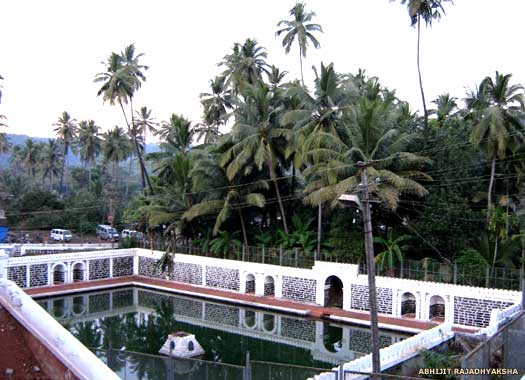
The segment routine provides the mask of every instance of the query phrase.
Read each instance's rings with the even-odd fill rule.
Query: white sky
[[[280,39],[275,37],[277,21],[289,18],[288,12],[295,2],[286,0],[224,0],[160,1],[111,0],[101,1],[18,0],[3,1],[0,13],[0,74],[5,78],[0,113],[7,116],[8,132],[45,137],[53,136],[53,124],[65,109],[77,120],[94,119],[104,130],[123,122],[119,108],[104,104],[96,95],[99,85],[92,82],[95,74],[105,70],[100,61],[105,61],[112,51],[119,52],[129,43],[135,43],[137,51],[146,54],[142,62],[150,66],[146,81],[135,98],[136,108],[147,104],[158,120],[166,120],[172,112],[181,114],[197,122],[202,113],[198,94],[208,91],[208,81],[222,70],[215,65],[231,50],[234,42],[242,42],[248,37],[255,37],[268,51],[268,61],[289,72],[288,79],[299,77],[298,49],[285,56]],[[513,74],[514,83],[525,83],[525,63],[523,59],[523,23],[525,0],[455,0],[455,4],[445,3],[446,15],[430,29],[422,29],[422,73],[428,103],[440,93],[448,92],[457,97],[463,97],[467,88],[472,88],[487,75],[494,75],[495,70]],[[355,73],[358,68],[365,68],[368,74],[378,76],[383,84],[396,91],[399,97],[410,102],[414,111],[421,108],[416,68],[416,30],[411,27],[405,6],[385,0],[308,0],[307,9],[317,12],[315,20],[323,26],[325,32],[317,36],[322,45],[320,50],[308,49],[305,67],[305,80],[311,86],[313,78],[311,65],[334,62],[336,71]]]

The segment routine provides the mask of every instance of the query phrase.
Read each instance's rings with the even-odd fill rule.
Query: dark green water
[[[241,307],[139,288],[121,288],[116,290],[92,292],[37,300],[50,314],[68,329],[87,347],[101,350],[96,353],[124,379],[230,379],[241,378],[240,369],[223,365],[199,364],[197,369],[189,370],[190,363],[177,363],[186,370],[175,369],[168,359],[158,359],[132,354],[120,354],[116,351],[107,352],[102,350],[118,350],[123,347],[128,351],[156,355],[170,333],[180,331],[194,334],[205,351],[203,360],[244,367],[247,351],[254,362],[253,368],[260,367],[261,379],[300,378],[305,379],[305,373],[284,376],[280,367],[257,363],[257,361],[330,369],[342,361],[349,361],[369,352],[370,336],[368,329],[355,326],[329,324],[314,320]],[[383,330],[380,335],[382,345],[387,346],[407,337],[407,335]],[[194,373],[181,378],[181,372]],[[179,377],[170,376],[179,373]]]

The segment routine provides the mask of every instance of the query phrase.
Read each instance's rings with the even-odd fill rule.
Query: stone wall
[[[108,278],[110,277],[110,269],[109,264],[110,258],[104,259],[97,259],[89,261],[89,280],[92,280]]]
[[[255,291],[255,280],[249,280],[251,281],[246,281],[246,293],[254,293]]]
[[[206,266],[206,286],[231,290],[237,291],[240,289],[239,270],[237,269],[222,268],[213,266]]]
[[[133,259],[132,255],[127,257],[118,257],[113,259],[113,277],[117,277],[133,275]]]
[[[368,286],[351,284],[351,300],[350,304],[352,309],[365,310],[370,310],[369,293]],[[379,313],[388,314],[392,314],[392,289],[379,287],[376,289],[377,305]]]
[[[371,352],[371,334],[368,330],[354,329],[350,329],[349,347],[350,351],[356,352],[358,353],[367,354]],[[390,335],[380,334],[379,339],[380,348],[387,347],[394,343],[394,337]]]
[[[484,327],[489,326],[491,310],[494,309],[503,309],[513,304],[514,303],[491,300],[483,300],[475,298],[471,298],[455,296],[454,299],[454,323],[471,326]]]
[[[264,295],[274,295],[275,293],[275,286],[274,282],[269,282],[264,284]]]
[[[16,267],[12,267],[8,268],[8,279],[16,283],[19,287],[24,288],[26,287],[26,266],[18,266]]]
[[[30,287],[44,286],[47,285],[48,281],[48,265],[46,264],[37,264],[35,265],[31,265],[30,268]]]
[[[202,285],[202,266],[200,265],[188,263],[175,262],[173,273],[170,276],[171,279],[175,281],[197,285]]]
[[[157,259],[142,257],[142,255],[139,259],[139,275],[150,277],[161,278],[166,278],[168,272],[162,272],[157,265]]]
[[[294,277],[283,276],[282,294],[283,298],[301,302],[316,303],[316,280]]]
[[[117,309],[122,308],[133,306],[133,289],[123,289],[125,290],[120,290],[111,292],[112,300],[112,305],[113,309]]]

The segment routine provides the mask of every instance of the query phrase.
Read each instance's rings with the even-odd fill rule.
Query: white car
[[[72,239],[72,235],[70,231],[69,230],[61,229],[52,229],[50,235],[50,239],[54,241],[58,241],[67,242],[71,240]]]

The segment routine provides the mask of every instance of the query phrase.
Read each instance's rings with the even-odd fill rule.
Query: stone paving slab
[[[25,289],[26,293],[34,297],[50,296],[60,294],[102,289],[120,286],[135,285],[149,287],[206,298],[212,298],[226,302],[238,303],[249,306],[276,310],[284,312],[306,315],[318,319],[336,320],[341,322],[369,324],[370,318],[369,313],[365,311],[348,311],[337,308],[322,307],[314,304],[300,303],[282,299],[277,299],[272,296],[258,296],[250,294],[214,289],[206,287],[136,275],[115,278],[80,282],[68,284],[39,287]],[[415,332],[430,329],[438,325],[438,322],[423,321],[407,318],[398,318],[381,314],[377,317],[381,326],[388,328]],[[472,333],[478,331],[477,327],[472,329],[457,327],[455,331]]]

